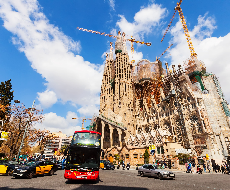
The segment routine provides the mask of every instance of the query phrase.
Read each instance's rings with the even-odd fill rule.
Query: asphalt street
[[[137,175],[137,170],[116,170],[109,171],[111,170],[100,170],[100,179],[99,183],[93,183],[86,181],[80,181],[68,182],[64,177],[64,170],[58,170],[55,175],[51,176],[38,177],[30,179],[15,179],[10,176],[0,176],[0,190],[38,190],[44,189],[53,190],[57,189],[76,190],[86,189],[93,190],[103,189],[110,190],[148,190],[152,189],[163,190],[201,190],[230,190],[230,175],[222,174],[187,174],[183,172],[175,171],[176,176],[175,180],[161,180],[153,178],[143,177]]]

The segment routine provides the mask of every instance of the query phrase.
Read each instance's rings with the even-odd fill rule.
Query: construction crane
[[[81,117],[79,118],[71,118],[74,119],[82,119],[82,130],[86,129],[84,127],[84,122],[86,122],[86,120],[93,120],[90,118]]]
[[[174,13],[170,21],[170,23],[169,23],[167,28],[162,38],[161,42],[162,42],[168,31],[172,23],[173,19],[174,19],[177,12],[176,8],[174,12]],[[182,0],[179,1],[181,2],[177,3],[177,6],[180,6],[182,2]]]
[[[177,6],[175,7],[175,11],[166,31],[161,41],[162,42],[165,36],[168,31],[168,30],[171,25],[172,21],[175,16],[176,12],[178,11],[182,24],[184,31],[187,41],[190,51],[191,55],[192,58],[196,58],[197,56],[197,54],[196,54],[194,49],[193,46],[190,35],[189,34],[189,33],[186,22],[185,21],[184,14],[183,16],[182,8],[180,6],[182,2],[182,0],[180,0],[178,4],[177,2]]]
[[[155,59],[158,60],[159,60],[161,56],[165,55],[163,54],[166,53],[168,49],[170,49],[173,44],[172,44],[169,46],[168,47],[158,58]]]
[[[131,51],[132,59],[131,63],[132,63],[136,62],[133,60],[134,48],[133,44],[134,42],[137,43],[144,44],[148,46],[151,46],[151,43],[149,42],[138,41],[133,38],[133,37],[132,35],[130,39],[125,39],[126,41],[130,41],[131,43]],[[114,38],[116,38],[118,37],[111,34],[108,34],[104,32],[95,31],[82,28],[77,27],[78,30],[84,31],[88,32],[102,35],[107,36]],[[125,34],[123,31],[122,35],[125,36]],[[119,32],[118,30],[118,34],[121,34],[120,30]]]

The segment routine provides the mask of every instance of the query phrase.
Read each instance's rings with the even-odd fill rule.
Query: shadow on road
[[[75,190],[83,190],[87,189],[98,190],[149,190],[146,188],[130,187],[113,186],[108,186],[98,185],[83,185],[79,187],[74,189]]]
[[[0,187],[0,190],[44,190],[44,189],[38,188],[23,188],[25,187],[21,188],[12,188],[4,187]],[[55,190],[53,189],[46,189],[47,190]]]

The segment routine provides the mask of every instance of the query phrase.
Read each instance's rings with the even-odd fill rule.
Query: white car
[[[150,165],[152,164],[145,164],[141,166],[138,168],[138,174],[142,176],[143,170],[145,169]]]
[[[140,174],[141,176],[156,177],[160,179],[162,179],[166,178],[171,179],[175,178],[175,174],[173,172],[165,170],[166,169],[160,169],[159,166],[147,165],[147,167],[143,168],[141,174]]]

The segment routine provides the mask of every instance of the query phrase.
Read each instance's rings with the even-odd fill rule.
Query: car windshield
[[[57,163],[62,163],[61,159],[60,161],[59,159]]]
[[[18,162],[14,161],[10,161],[7,163],[15,165],[20,164]]]
[[[75,149],[71,149],[67,158],[67,167],[74,168],[98,168],[100,163],[100,159],[99,161],[100,155],[100,149],[96,148],[79,148]]]
[[[29,162],[25,164],[27,165],[25,166],[34,166],[38,164],[39,163],[33,162]]]
[[[154,165],[155,169],[165,169],[159,165],[155,165],[155,167]]]
[[[0,165],[5,165],[7,162],[4,160],[0,160]]]

